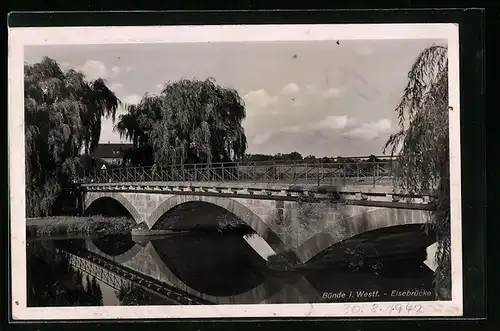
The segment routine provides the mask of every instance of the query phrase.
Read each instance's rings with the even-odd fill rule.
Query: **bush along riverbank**
[[[105,217],[99,216],[78,217],[66,216],[48,217],[29,219],[26,220],[26,225],[27,237],[31,237],[52,235],[56,236],[65,235],[93,235],[97,234],[101,235],[120,234],[129,233],[136,224],[134,220],[126,217]]]
[[[251,228],[251,227],[245,224],[234,224],[228,223],[222,224],[218,223],[217,226],[216,231],[219,233],[229,233],[238,234],[242,235],[242,236],[251,234],[256,232]]]

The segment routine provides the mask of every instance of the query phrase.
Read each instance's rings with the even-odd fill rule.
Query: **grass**
[[[27,237],[33,237],[45,235],[92,235],[96,234],[103,235],[129,233],[136,224],[132,219],[125,217],[105,217],[99,215],[95,216],[81,217],[66,216],[48,217],[29,219],[26,220],[26,225]]]

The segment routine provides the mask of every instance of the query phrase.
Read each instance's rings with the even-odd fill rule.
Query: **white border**
[[[9,90],[8,109],[10,184],[12,287],[12,317],[16,320],[50,320],[59,319],[78,320],[85,319],[156,318],[301,317],[335,317],[388,316],[401,317],[424,316],[461,316],[463,312],[462,274],[460,132],[459,77],[459,51],[458,24],[339,24],[335,25],[286,25],[188,26],[119,27],[9,28],[8,59],[8,82]],[[376,311],[371,311],[373,303],[338,303],[190,306],[79,307],[55,308],[27,308],[25,227],[24,114],[23,77],[24,45],[112,44],[186,42],[297,41],[330,40],[345,40],[349,39],[448,39],[449,73],[449,102],[453,109],[449,117],[450,143],[452,276],[452,301],[442,302],[412,302],[423,306],[422,313],[404,310],[400,313],[390,310],[395,302],[380,302]],[[359,307],[359,313],[352,312],[354,305]]]

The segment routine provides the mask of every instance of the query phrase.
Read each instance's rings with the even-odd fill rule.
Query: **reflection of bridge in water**
[[[135,271],[176,289],[194,298],[192,302],[199,301],[208,304],[244,304],[267,303],[286,303],[291,301],[299,303],[320,302],[320,296],[318,291],[314,289],[304,277],[295,277],[286,284],[272,279],[268,279],[248,290],[242,292],[229,295],[212,295],[201,292],[188,285],[179,278],[167,265],[164,261],[163,254],[159,253],[155,247],[154,241],[148,242],[144,247],[138,244],[134,245],[125,253],[114,256],[107,254],[99,249],[92,239],[86,239],[86,249],[93,255],[100,256],[105,261],[110,261],[104,265],[102,263],[95,267],[102,269],[108,268],[114,264],[120,264],[122,268],[128,269]],[[112,285],[107,284],[116,289],[123,283],[120,276],[115,274],[110,278],[117,281]],[[137,277],[135,280],[127,280],[131,283],[142,285],[146,282]],[[151,292],[151,286],[145,288]],[[85,251],[78,254],[85,254]],[[91,274],[95,276],[100,274]],[[113,260],[113,264],[109,263]]]
[[[79,270],[96,278],[114,289],[119,291],[131,284],[137,286],[174,304],[182,304],[186,305],[201,304],[211,304],[211,303],[168,286],[135,270],[124,267],[110,261],[98,255],[84,250],[68,251],[59,249],[58,252],[67,257],[70,265]]]
[[[101,250],[95,240],[86,240],[85,249],[77,253],[81,260],[90,261],[95,266],[92,275],[116,289],[124,284],[123,275],[119,270],[126,270],[137,276],[125,278],[127,282],[138,285],[155,294],[161,294],[160,286],[175,290],[176,296],[171,293],[163,293],[165,297],[178,302],[190,298],[190,304],[202,303],[209,304],[245,304],[268,303],[305,303],[322,302],[321,293],[336,291],[344,291],[352,289],[362,290],[385,289],[387,293],[392,288],[432,288],[432,272],[428,269],[413,269],[409,271],[401,270],[396,273],[406,272],[406,276],[397,275],[387,278],[378,278],[372,274],[354,272],[349,274],[340,272],[339,274],[318,272],[310,274],[294,273],[288,275],[278,274],[269,275],[248,281],[244,275],[247,271],[231,277],[217,275],[217,262],[208,269],[202,269],[212,263],[214,259],[205,259],[200,254],[199,247],[192,247],[192,241],[185,245],[190,246],[198,260],[185,255],[186,247],[178,244],[186,242],[178,235],[177,239],[173,238],[149,241],[143,244],[137,244],[132,241],[123,249],[112,254]],[[202,285],[207,278],[212,282],[218,282],[216,293],[213,289]],[[239,265],[234,266],[234,261],[222,260],[234,270],[240,269]],[[192,266],[198,267],[201,263],[202,273],[191,270]],[[108,272],[115,276],[100,276]],[[212,252],[200,251],[208,256]],[[192,274],[187,276],[183,268]],[[345,301],[361,301],[354,298]],[[413,277],[412,272],[421,275]],[[404,263],[399,269],[405,269]],[[420,301],[426,298],[415,298]],[[416,284],[414,278],[421,283]],[[176,259],[179,252],[181,256]]]

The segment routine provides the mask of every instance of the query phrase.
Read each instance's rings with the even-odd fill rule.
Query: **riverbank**
[[[84,217],[62,216],[55,216],[51,217],[35,218],[26,220],[26,231],[27,237],[67,235],[83,235],[87,236],[96,235],[105,235],[129,233],[136,224],[132,219],[124,217],[114,217],[92,216]]]

